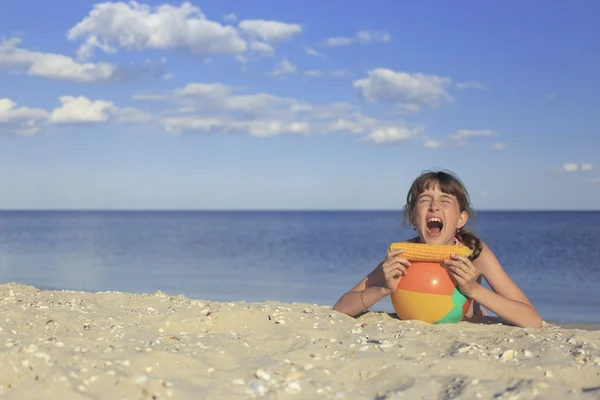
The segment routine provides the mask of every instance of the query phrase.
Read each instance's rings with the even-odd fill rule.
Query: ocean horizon
[[[412,230],[402,226],[402,210],[181,210],[51,209],[47,210],[0,210],[0,271],[3,282],[15,282],[48,289],[150,293],[160,290],[171,295],[181,294],[194,298],[222,301],[273,301],[313,303],[332,306],[339,297],[372,270],[382,258],[390,242],[405,239],[413,235]],[[594,264],[600,248],[600,210],[478,210],[470,228],[490,246],[507,271],[534,304],[545,320],[582,323],[600,323],[598,309],[600,302],[596,287],[600,274]],[[371,309],[378,311],[394,311],[387,297]]]

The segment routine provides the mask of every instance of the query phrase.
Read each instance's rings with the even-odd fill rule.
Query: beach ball
[[[446,269],[442,266],[441,261],[450,255],[442,255],[440,261],[428,261],[411,260],[411,253],[402,255],[411,261],[411,265],[400,281],[396,290],[390,294],[391,302],[395,312],[401,320],[418,320],[434,324],[458,322],[462,320],[470,306],[471,300],[462,294]],[[450,251],[459,249],[453,248]]]

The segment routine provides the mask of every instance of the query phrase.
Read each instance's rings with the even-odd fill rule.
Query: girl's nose
[[[439,209],[439,207],[437,201],[433,200],[430,204],[430,210],[434,211],[438,209]]]

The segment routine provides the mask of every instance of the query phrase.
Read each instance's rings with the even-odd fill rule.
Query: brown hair
[[[413,182],[408,192],[405,206],[403,208],[403,222],[412,219],[415,205],[418,196],[426,190],[438,186],[440,191],[447,194],[455,196],[458,202],[460,212],[465,211],[471,216],[475,213],[471,206],[469,194],[461,180],[453,172],[447,171],[425,171],[418,177]],[[482,250],[481,240],[473,233],[463,228],[459,228],[456,233],[456,238],[474,251],[469,258],[474,261],[480,254]]]

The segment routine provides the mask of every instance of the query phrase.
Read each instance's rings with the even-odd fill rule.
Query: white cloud
[[[308,70],[304,71],[304,75],[310,77],[323,77],[324,73],[320,70],[315,69],[313,70]]]
[[[279,62],[274,70],[268,73],[268,75],[275,77],[282,77],[287,75],[291,75],[297,73],[298,70],[297,67],[288,60],[285,58],[280,62]]]
[[[116,53],[116,49],[110,46],[106,42],[102,43],[94,36],[90,36],[86,42],[78,48],[77,53],[79,60],[86,61],[91,58],[94,54],[96,48],[100,49],[106,53]]]
[[[132,101],[133,100],[146,101],[162,101],[167,100],[170,96],[168,95],[160,94],[146,93],[148,94],[142,93],[138,93],[140,94],[135,94],[131,96]]]
[[[566,163],[562,165],[565,172],[587,172],[591,171],[595,168],[592,164],[586,163]]]
[[[440,141],[432,139],[426,139],[424,143],[424,146],[430,148],[438,148],[443,146],[443,143]]]
[[[474,89],[483,90],[488,88],[489,87],[485,84],[475,81],[467,81],[463,82],[457,82],[455,86],[459,89]]]
[[[329,113],[316,114],[316,116],[328,121],[326,128],[327,132],[340,132],[354,134],[367,134],[375,132],[376,130],[391,125],[370,117],[366,116],[359,112],[352,112],[348,105],[339,104],[339,107],[332,107]],[[398,125],[402,125],[400,122]]]
[[[465,129],[459,129],[452,137],[453,139],[458,140],[463,140],[476,137],[489,137],[497,135],[494,131],[487,129],[479,130]]]
[[[352,37],[330,37],[323,40],[322,45],[328,47],[342,47],[351,45],[357,43],[363,44],[384,43],[391,41],[391,35],[384,31],[378,31],[360,30]]]
[[[481,138],[489,138],[499,136],[495,131],[488,129],[458,129],[455,133],[450,135],[450,138],[457,144],[463,146],[467,145],[470,140]],[[502,150],[507,147],[505,144],[498,142],[494,144],[489,148],[497,151]]]
[[[143,122],[152,119],[152,116],[134,108],[120,108],[115,106],[113,102],[100,100],[91,100],[82,96],[77,97],[71,96],[63,96],[59,98],[61,106],[53,110],[48,119],[48,123],[61,124],[79,124],[83,123],[90,124],[107,122],[112,119],[119,122]]]
[[[307,48],[306,50],[306,54],[316,57],[320,57],[323,58],[324,56],[324,55],[311,48]]]
[[[156,78],[164,78],[168,76],[165,69],[166,59],[154,64],[149,61],[142,64],[133,64],[129,66],[119,66],[106,62],[93,63],[89,62],[80,63],[70,57],[60,54],[32,51],[18,47],[21,42],[20,38],[13,38],[9,40],[4,39],[0,40],[0,68],[4,68],[19,71],[24,71],[31,76],[37,76],[52,79],[73,81],[81,83],[117,82],[130,80],[149,73]]]
[[[164,96],[184,106],[179,109],[179,113],[206,114],[213,116],[217,112],[220,118],[235,118],[238,114],[245,118],[252,118],[267,114],[275,116],[279,112],[300,111],[310,106],[292,98],[279,97],[265,93],[245,94],[236,94],[236,90],[219,83],[191,83],[182,88],[175,89],[171,95]]]
[[[284,134],[324,134],[337,132],[347,134],[364,136],[365,140],[379,144],[401,141],[416,136],[423,128],[407,128],[402,121],[395,120],[391,121],[378,120],[364,115],[353,106],[346,103],[337,103],[321,105],[315,105],[293,98],[276,96],[266,93],[244,93],[245,89],[228,87],[220,83],[191,83],[165,94],[142,93],[132,97],[138,100],[155,101],[165,101],[180,106],[160,117],[160,122],[166,131],[176,134],[185,133],[231,133],[262,137]]]
[[[113,79],[117,70],[116,66],[110,63],[105,62],[97,63],[78,63],[71,58],[60,54],[30,51],[19,47],[21,40],[17,38],[13,38],[9,40],[2,39],[0,42],[0,67],[25,71],[29,75],[62,80],[71,80],[84,83],[95,82],[108,81]]]
[[[389,126],[376,129],[369,134],[365,139],[367,141],[372,142],[376,144],[380,144],[393,143],[413,139],[424,129],[421,127],[412,128],[412,129],[405,126]]]
[[[556,95],[553,93],[551,93],[546,96],[546,100],[550,101],[556,99]]]
[[[87,16],[68,31],[67,36],[69,40],[84,40],[78,52],[82,60],[86,60],[93,56],[95,48],[107,52],[116,52],[118,47],[130,51],[138,51],[146,49],[180,49],[199,56],[228,55],[240,55],[250,51],[268,54],[273,52],[273,44],[281,43],[302,32],[301,25],[276,21],[258,20],[241,20],[237,27],[226,25],[208,19],[201,9],[186,1],[179,6],[166,4],[152,6],[132,1],[128,3],[122,2],[107,2],[95,4]],[[235,13],[222,17],[229,22],[237,20]]]
[[[323,45],[329,47],[337,47],[348,46],[352,44],[353,42],[353,38],[347,37],[331,37],[324,40]]]
[[[275,51],[272,45],[263,42],[252,40],[249,44],[249,49],[255,52],[264,54],[268,55],[272,55]],[[244,56],[235,56],[239,59]],[[244,57],[244,62],[248,61]]]
[[[357,32],[355,36],[357,42],[364,44],[379,43],[391,42],[391,35],[384,31],[374,31],[362,30]]]
[[[489,130],[476,130],[462,129],[449,136],[455,144],[462,145],[467,145],[469,139],[476,138],[482,138],[496,136],[496,132]],[[430,148],[438,148],[449,145],[449,143],[439,140],[426,137],[421,138],[425,147]],[[508,147],[505,143],[495,142],[490,148],[496,151],[504,150]]]
[[[588,182],[592,184],[600,184],[600,178],[591,178],[593,179],[589,179]]]
[[[243,20],[238,24],[240,30],[253,39],[259,39],[265,42],[273,44],[280,43],[291,39],[294,35],[302,33],[302,27],[298,24],[293,24],[276,21],[258,20]]]
[[[575,163],[565,163],[563,166],[564,171],[569,172],[575,172],[579,170],[579,165]]]
[[[36,109],[24,107],[17,107],[17,104],[13,101],[7,98],[0,98],[0,134],[5,133],[10,134],[27,136],[36,134],[39,130],[38,124],[46,120],[48,116],[47,111],[42,109]]]
[[[237,54],[245,52],[248,44],[235,27],[227,26],[207,19],[200,9],[187,1],[178,7],[166,4],[153,7],[133,1],[128,3],[120,2],[112,2],[97,3],[86,17],[69,30],[67,36],[69,40],[85,39],[84,46],[95,47],[95,43],[103,43],[103,49],[113,49],[116,45],[128,50],[159,49],[184,49],[198,55]],[[93,54],[88,52],[88,57]]]
[[[337,78],[341,78],[344,77],[349,76],[349,74],[348,70],[344,69],[337,69],[339,70],[334,70],[330,72],[330,76]]]
[[[446,88],[452,81],[448,78],[418,73],[412,74],[404,72],[396,72],[392,70],[383,68],[377,68],[368,72],[368,77],[354,81],[353,86],[364,99],[369,102],[386,102],[394,104],[408,110],[415,111],[420,110],[422,106],[434,107],[438,106],[442,101],[451,101],[451,96],[446,92]]]
[[[316,69],[312,69],[310,70],[306,70],[302,73],[306,76],[311,77],[323,77],[327,75],[334,78],[340,78],[347,77],[349,76],[349,72],[347,70],[343,69],[337,70],[327,71]]]
[[[79,123],[91,123],[106,122],[110,117],[109,111],[114,105],[112,102],[99,100],[95,102],[84,97],[63,96],[59,98],[62,106],[54,110],[50,115],[49,122],[58,124]]]
[[[100,100],[91,100],[85,97],[63,96],[58,99],[62,105],[50,112],[43,109],[35,109],[24,107],[18,107],[14,101],[5,98],[0,100],[0,134],[5,133],[19,135],[33,135],[39,132],[41,124],[47,123],[54,124],[76,124],[87,123],[94,124],[112,121],[124,123],[141,123],[154,119],[153,115],[131,107],[123,108],[115,106],[113,102]]]
[[[116,121],[122,123],[139,123],[148,122],[154,120],[155,116],[147,112],[131,107],[113,107],[110,111],[112,118]]]
[[[497,134],[492,130],[487,129],[479,130],[462,129],[457,131],[457,135],[460,137],[464,138],[471,137],[485,137],[494,136]]]
[[[222,118],[175,117],[164,118],[161,122],[165,130],[172,133],[179,133],[183,131],[197,131],[207,133],[212,133],[216,132],[223,133],[240,133],[249,134],[255,137],[261,137],[274,136],[287,133],[308,134],[310,127],[305,123],[291,122],[280,120],[245,120],[239,121]]]
[[[234,13],[230,13],[223,16],[222,19],[227,22],[236,22],[237,20],[238,19],[236,14]]]
[[[174,93],[180,96],[194,96],[199,95],[209,97],[222,97],[226,96],[230,93],[230,89],[224,85],[217,83],[190,83],[184,87],[175,90]]]

